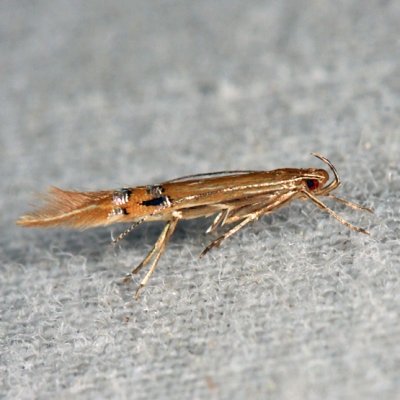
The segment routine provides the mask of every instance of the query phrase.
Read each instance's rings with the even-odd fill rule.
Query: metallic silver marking
[[[126,209],[122,207],[118,207],[111,210],[108,214],[108,218],[109,218],[121,215],[126,215],[127,213]]]
[[[171,205],[171,203],[168,196],[163,196],[164,202],[164,206],[166,207],[170,207]]]
[[[145,187],[147,188],[146,189],[147,193],[156,196],[160,196],[164,190],[161,186],[157,185],[149,185]]]
[[[129,199],[131,192],[129,189],[123,188],[122,189],[115,191],[112,198],[112,203],[116,205],[122,205],[127,203]]]

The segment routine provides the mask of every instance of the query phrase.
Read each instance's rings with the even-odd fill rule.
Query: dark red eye
[[[318,186],[318,180],[314,179],[307,179],[306,182],[307,185],[310,190],[315,190]]]

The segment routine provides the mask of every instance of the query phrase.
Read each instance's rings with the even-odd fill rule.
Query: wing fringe
[[[55,187],[51,187],[47,193],[36,195],[44,204],[32,212],[21,217],[16,223],[25,227],[42,227],[61,226],[82,229],[103,225],[107,225],[108,215],[112,208],[111,201],[112,191],[89,192],[67,191]]]

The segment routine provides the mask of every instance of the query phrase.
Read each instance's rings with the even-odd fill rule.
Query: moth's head
[[[311,176],[310,180],[305,182],[307,186],[309,191],[314,191],[314,194],[319,195],[328,195],[328,193],[337,188],[340,184],[340,179],[336,169],[330,161],[324,157],[315,153],[310,153],[322,161],[329,166],[334,176],[331,182],[324,187],[329,178],[327,171],[320,169],[310,169],[311,175],[315,175],[315,178]]]
[[[304,187],[307,191],[311,192],[316,195],[318,195],[325,191],[324,185],[328,181],[329,177],[328,172],[323,169],[306,169],[303,174],[302,179]]]

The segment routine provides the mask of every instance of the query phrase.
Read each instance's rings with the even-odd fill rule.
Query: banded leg
[[[144,222],[146,218],[141,218],[130,226],[130,227],[120,234],[114,239],[112,240],[111,244],[116,244],[116,243],[124,238],[133,230],[140,224]]]
[[[153,249],[145,259],[132,273],[137,273],[142,267],[148,263],[154,254],[158,251],[155,257],[149,270],[141,282],[135,294],[135,299],[137,300],[140,291],[147,283],[150,277],[154,271],[157,264],[161,256],[165,250],[167,242],[174,231],[179,220],[179,218],[175,218],[167,223],[159,237]]]

